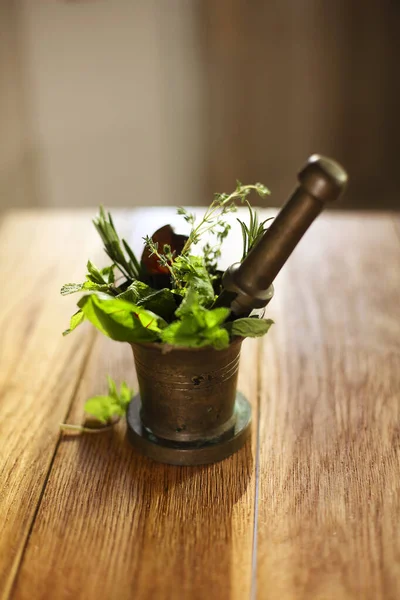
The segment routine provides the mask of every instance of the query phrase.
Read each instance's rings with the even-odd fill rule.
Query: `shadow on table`
[[[242,450],[222,462],[204,466],[186,467],[163,465],[141,456],[130,446],[121,427],[115,431],[75,439],[78,479],[74,487],[79,494],[79,487],[86,487],[85,497],[90,498],[87,514],[110,521],[104,525],[118,530],[119,559],[115,577],[128,578],[138,597],[188,597],[193,598],[211,596],[223,599],[230,597],[233,570],[249,572],[241,557],[250,562],[253,521],[252,490],[247,488],[253,472],[253,460],[250,439]],[[108,516],[107,506],[117,513],[111,521]],[[117,522],[123,518],[123,528]],[[109,560],[115,561],[115,557],[110,556]]]

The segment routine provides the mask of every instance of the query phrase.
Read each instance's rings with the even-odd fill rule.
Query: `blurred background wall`
[[[249,0],[4,0],[0,5],[0,206],[121,206],[206,203],[214,191],[230,191],[238,178],[245,182],[262,181],[272,189],[271,203],[280,206],[293,186],[296,172],[309,154],[319,152],[334,156],[348,168],[352,180],[343,208],[400,208],[396,180],[400,133],[399,103],[400,99],[400,3],[396,0]]]

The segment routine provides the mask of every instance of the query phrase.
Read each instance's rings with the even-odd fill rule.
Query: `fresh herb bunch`
[[[114,380],[108,375],[108,394],[93,396],[86,401],[84,408],[85,412],[93,418],[86,422],[85,426],[66,423],[62,423],[60,426],[63,431],[70,431],[78,433],[94,433],[107,430],[114,426],[125,414],[135,391],[129,387],[125,381],[121,383],[119,392]]]
[[[250,317],[229,321],[230,311],[225,307],[213,308],[221,288],[221,273],[218,269],[218,260],[221,255],[221,246],[231,230],[225,217],[236,210],[235,202],[239,201],[247,205],[249,212],[249,224],[238,219],[241,226],[243,238],[242,261],[259,240],[265,230],[268,219],[260,223],[256,212],[251,206],[248,198],[252,190],[264,199],[270,193],[263,184],[246,185],[238,182],[236,188],[231,194],[217,194],[198,223],[194,214],[181,207],[177,211],[191,227],[188,237],[174,235],[171,228],[165,227],[154,234],[144,238],[144,249],[141,262],[137,258],[127,242],[119,237],[110,214],[101,207],[99,215],[93,222],[103,242],[105,251],[113,263],[104,269],[97,269],[89,260],[87,267],[86,281],[80,284],[65,284],[60,291],[64,295],[76,292],[85,292],[78,304],[79,310],[72,316],[69,328],[63,334],[68,334],[85,320],[89,320],[97,329],[113,340],[132,343],[151,342],[183,347],[195,347],[212,346],[218,349],[226,348],[235,336],[256,337],[266,334],[273,321]],[[194,247],[206,236],[211,236],[213,242],[207,241],[199,254],[194,254]],[[172,243],[159,243],[160,231],[169,230]],[[179,239],[179,246],[174,246],[172,235]],[[155,261],[156,269],[149,268],[150,261]]]

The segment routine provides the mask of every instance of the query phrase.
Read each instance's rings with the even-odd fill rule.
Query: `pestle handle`
[[[332,159],[315,154],[311,156],[298,174],[299,184],[261,239],[240,265],[231,267],[224,276],[223,283],[225,290],[237,294],[231,305],[232,311],[236,314],[242,314],[249,313],[251,309],[264,306],[271,296],[270,288],[277,275],[307,230],[323,209],[326,203],[334,202],[343,191],[346,185],[348,177],[342,166]]]

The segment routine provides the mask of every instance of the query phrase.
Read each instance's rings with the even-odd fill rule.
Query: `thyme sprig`
[[[171,275],[173,281],[176,287],[181,287],[181,284],[177,275],[174,267],[174,263],[175,253],[171,250],[171,246],[168,244],[164,244],[162,254],[159,250],[159,244],[153,240],[150,236],[145,236],[143,239],[150,253],[150,256],[155,255],[158,259],[159,265],[168,269]]]
[[[217,193],[201,219],[196,225],[196,215],[183,207],[179,207],[177,211],[191,227],[188,238],[179,256],[180,259],[189,256],[193,246],[197,244],[206,233],[215,236],[216,243],[207,242],[203,249],[204,266],[212,277],[217,268],[218,260],[221,256],[221,247],[231,228],[225,218],[228,214],[237,211],[235,202],[239,200],[247,205],[250,211],[250,224],[249,228],[240,220],[244,241],[243,258],[254,245],[264,231],[263,227],[266,221],[260,224],[258,222],[258,217],[251,207],[247,197],[254,190],[260,197],[264,198],[271,193],[263,184],[259,183],[248,185],[244,185],[238,180],[236,188],[231,194],[223,193]],[[161,253],[158,244],[149,236],[145,236],[144,241],[151,254],[157,256],[159,264],[169,270],[174,287],[178,289],[184,287],[176,262],[176,256],[169,245],[164,245]]]
[[[181,254],[184,255],[188,253],[192,246],[198,243],[202,236],[209,232],[216,234],[221,243],[228,234],[229,230],[223,216],[236,211],[235,201],[240,200],[243,204],[253,189],[260,197],[264,198],[271,193],[263,184],[259,183],[251,185],[244,185],[239,181],[237,181],[237,187],[231,194],[219,193],[215,194],[214,199],[197,225],[195,223],[195,216],[191,213],[187,212],[185,208],[180,207],[177,213],[183,215],[186,221],[193,226],[190,232]]]

